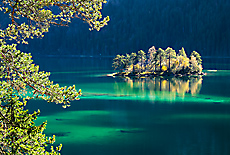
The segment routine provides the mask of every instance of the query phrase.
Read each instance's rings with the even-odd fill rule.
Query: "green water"
[[[133,80],[108,77],[106,75],[113,72],[110,67],[111,60],[94,59],[90,60],[85,58],[81,59],[69,59],[65,62],[57,58],[50,58],[41,68],[47,70],[52,71],[52,80],[63,85],[70,85],[75,84],[77,88],[81,88],[83,93],[80,101],[73,102],[71,107],[67,109],[62,109],[61,106],[37,100],[30,101],[28,107],[31,110],[41,109],[41,114],[36,123],[40,123],[47,120],[48,124],[45,132],[48,136],[55,134],[57,138],[56,144],[63,143],[62,155],[88,155],[92,154],[97,155],[158,155],[226,155],[230,154],[230,89],[230,70],[206,70],[207,76],[195,79],[172,79],[158,78]]]

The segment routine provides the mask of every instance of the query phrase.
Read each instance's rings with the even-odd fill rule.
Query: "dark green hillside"
[[[109,15],[111,19],[109,25],[104,28],[99,32],[89,32],[86,24],[83,24],[76,18],[69,27],[55,27],[51,28],[51,33],[47,34],[43,40],[39,39],[31,41],[29,45],[20,48],[32,50],[32,53],[51,54],[71,54],[78,55],[78,54],[99,56],[100,55],[111,55],[128,53],[142,49],[146,51],[154,44],[157,47],[167,48],[169,46],[178,51],[183,46],[187,51],[198,50],[203,57],[208,56],[230,56],[230,52],[227,52],[230,47],[230,19],[230,1],[228,0],[173,0],[110,0],[104,7],[104,15]]]

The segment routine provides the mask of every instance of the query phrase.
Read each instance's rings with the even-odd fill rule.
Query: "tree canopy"
[[[9,16],[11,22],[4,29],[0,29],[0,112],[0,154],[60,154],[60,152],[62,145],[60,145],[55,148],[51,146],[50,150],[45,147],[55,142],[55,136],[51,137],[47,137],[43,132],[46,126],[46,122],[44,122],[40,125],[35,125],[35,121],[40,112],[39,110],[31,114],[25,107],[27,103],[27,100],[37,98],[45,100],[49,102],[55,102],[56,104],[60,104],[65,108],[70,106],[70,101],[78,100],[82,90],[76,90],[75,85],[62,87],[58,84],[54,84],[50,79],[50,74],[51,73],[39,70],[39,66],[34,64],[30,53],[22,52],[16,48],[18,43],[28,43],[28,39],[32,39],[35,37],[43,37],[45,32],[48,32],[51,25],[67,26],[71,21],[72,18],[78,18],[89,24],[90,30],[99,30],[108,23],[109,17],[102,17],[101,11],[103,3],[107,2],[103,0],[21,0],[2,0],[0,3],[0,11],[2,11]],[[15,44],[9,44],[10,41]]]
[[[126,53],[126,57],[122,55],[117,55],[113,60],[113,66],[115,70],[119,68],[120,73],[116,73],[112,75],[119,76],[133,76],[137,77],[148,76],[178,76],[203,75],[202,70],[202,61],[201,57],[199,53],[195,51],[191,52],[190,59],[187,56],[184,48],[180,49],[177,55],[176,51],[170,47],[169,47],[165,50],[161,49],[160,47],[157,51],[153,45],[148,51],[147,58],[145,52],[141,50],[136,53],[132,53],[128,58]],[[127,65],[123,65],[124,63],[125,62],[129,62]]]
[[[101,12],[102,4],[107,2],[104,0],[93,0],[95,1],[87,0],[2,0],[0,4],[0,11],[4,11],[5,14],[8,14],[11,21],[6,29],[0,31],[0,37],[11,40],[17,40],[18,43],[22,42],[23,43],[28,43],[25,41],[28,37],[32,39],[35,37],[43,37],[44,33],[49,31],[50,26],[53,25],[67,26],[71,21],[72,18],[78,18],[88,23],[91,30],[95,29],[99,31],[103,26],[107,25],[109,18],[108,16],[103,19]]]

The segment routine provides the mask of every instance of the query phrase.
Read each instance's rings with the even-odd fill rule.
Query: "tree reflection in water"
[[[152,78],[147,77],[145,78],[132,79],[127,77],[128,78],[118,78],[119,80],[115,82],[114,88],[117,94],[124,95],[128,95],[147,98],[150,99],[160,98],[161,99],[175,100],[176,97],[184,97],[185,95],[186,94],[190,94],[192,96],[196,96],[197,93],[198,95],[200,91],[202,86],[202,77],[182,78],[171,77],[169,78],[156,77]]]

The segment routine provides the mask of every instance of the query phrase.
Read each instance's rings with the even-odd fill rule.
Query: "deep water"
[[[40,57],[34,61],[41,64],[41,69],[44,70],[52,71],[51,79],[63,85],[71,85],[75,84],[77,88],[82,89],[83,94],[80,100],[72,103],[70,108],[64,109],[60,106],[53,103],[48,103],[38,100],[29,101],[28,108],[32,111],[39,108],[41,111],[41,115],[36,122],[38,124],[46,120],[49,121],[45,133],[49,136],[55,134],[57,139],[56,144],[63,143],[62,154],[67,155],[77,154],[84,155],[88,155],[92,154],[99,155],[103,154],[110,155],[150,155],[154,154],[161,155],[204,155],[208,154],[213,155],[219,154],[224,155],[230,154],[229,144],[230,146],[230,127],[230,80],[229,61],[227,58],[223,64],[218,63],[214,60],[208,59],[204,60],[204,64],[207,75],[199,79],[182,80],[174,79],[161,79],[157,78],[136,80],[107,77],[106,74],[112,73],[111,62],[112,58],[62,58]],[[224,67],[227,70],[219,70]]]

